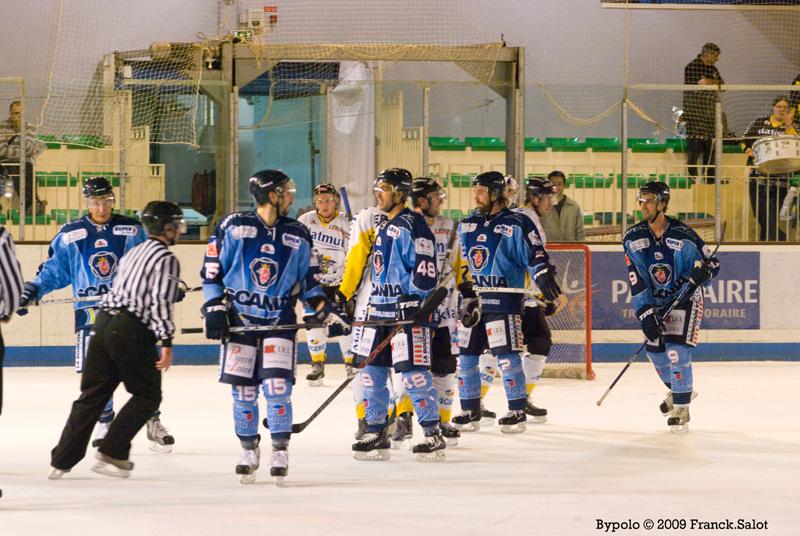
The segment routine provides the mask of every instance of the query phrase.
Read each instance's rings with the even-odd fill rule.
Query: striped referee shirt
[[[175,256],[162,241],[152,237],[133,248],[121,258],[113,285],[109,293],[105,294],[101,302],[101,307],[105,309],[114,308],[125,309],[137,317],[161,342],[163,346],[171,346],[175,328],[173,318],[173,306],[177,297],[180,272],[179,262]]]
[[[4,227],[0,226],[0,319],[5,319],[11,316],[18,309],[23,289],[23,280],[19,263],[16,256],[13,240],[10,235]]]

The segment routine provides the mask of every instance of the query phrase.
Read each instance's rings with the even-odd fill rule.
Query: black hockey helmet
[[[146,206],[142,212],[141,220],[149,236],[157,236],[163,233],[166,225],[170,223],[177,227],[181,234],[186,234],[187,226],[181,209],[177,204],[167,201],[151,201]]]
[[[641,186],[639,192],[640,197],[644,194],[652,194],[655,196],[656,202],[662,202],[668,205],[670,198],[670,188],[666,183],[658,181],[649,181]]]
[[[411,192],[413,179],[412,175],[408,170],[401,168],[390,168],[381,171],[377,176],[374,182],[374,186],[377,187],[380,182],[385,182],[393,186],[396,191],[407,194]]]
[[[84,198],[97,197],[102,197],[113,196],[113,190],[112,186],[106,177],[102,176],[93,176],[86,179],[83,185],[82,192]]]
[[[419,198],[426,197],[433,193],[439,193],[440,197],[445,197],[446,194],[439,183],[435,179],[428,177],[419,177],[414,179],[412,183],[411,196],[413,204],[417,206]]]
[[[278,170],[267,169],[255,172],[249,179],[249,191],[254,197],[257,205],[263,205],[269,202],[269,193],[273,191],[282,195],[286,190],[287,184],[292,181],[286,174]]]
[[[313,194],[315,198],[320,195],[328,194],[333,195],[338,203],[340,199],[340,195],[338,191],[333,184],[329,183],[322,183],[314,187]]]
[[[489,188],[490,192],[493,190],[498,192],[499,196],[505,192],[506,180],[505,176],[501,172],[495,171],[488,171],[478,175],[472,179],[472,187],[483,186]]]
[[[554,192],[554,185],[549,179],[540,177],[532,177],[527,179],[526,184],[526,192],[527,196],[534,196],[541,197],[547,195],[552,195]]]

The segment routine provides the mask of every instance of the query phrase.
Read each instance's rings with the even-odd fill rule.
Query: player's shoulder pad
[[[88,237],[89,231],[88,226],[91,225],[85,218],[81,217],[81,218],[67,222],[57,231],[56,238],[60,239],[64,245],[76,242],[84,239]]]
[[[294,219],[286,217],[282,217],[278,222],[276,226],[279,228],[280,234],[284,236],[284,237],[293,235],[305,240],[306,240],[310,246],[312,243],[312,238],[309,229],[302,223]],[[286,244],[287,239],[281,238]]]
[[[645,220],[634,225],[627,230],[623,236],[622,242],[633,252],[646,249],[652,246],[651,234],[647,228],[648,224]]]
[[[701,238],[694,229],[685,223],[677,219],[672,218],[668,218],[670,224],[667,231],[667,244],[670,245],[670,240],[674,240],[678,241],[685,240],[689,240],[697,245],[698,249],[705,245]]]
[[[127,216],[119,214],[113,214],[110,221],[110,225],[129,225],[138,227],[142,227],[142,223],[138,220],[134,218]]]
[[[297,221],[298,221],[305,225],[309,225],[317,222],[313,221],[319,219],[315,217],[317,216],[316,211],[312,210],[302,214],[298,216]]]
[[[223,230],[240,225],[254,225],[257,221],[257,216],[255,212],[249,211],[243,212],[234,212],[225,217],[219,224],[219,228]]]

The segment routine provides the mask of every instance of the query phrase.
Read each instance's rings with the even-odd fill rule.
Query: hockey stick
[[[348,221],[352,221],[353,217],[347,194],[346,188],[343,186],[339,189],[341,196],[345,209],[345,213]]]
[[[28,307],[45,305],[68,304],[88,302],[96,302],[102,299],[103,295],[96,295],[94,296],[75,297],[69,298],[49,299],[37,301],[36,303],[30,303],[26,306],[17,310],[17,314],[20,314],[20,311],[25,311],[22,315],[27,314],[28,310]],[[202,287],[193,287],[185,290],[184,292],[193,292],[202,290]]]
[[[327,328],[330,324],[318,323],[295,323],[291,324],[265,325],[234,326],[228,329],[229,333],[236,333],[263,332],[293,330],[306,329]],[[406,321],[384,320],[376,320],[372,321],[356,321],[352,322],[351,326],[362,327],[381,327],[401,325],[409,325],[415,322],[411,320]],[[194,328],[185,328],[181,330],[181,334],[196,334],[204,332],[204,328],[200,327]]]
[[[362,369],[374,361],[381,352],[390,344],[392,339],[404,329],[405,325],[412,324],[417,324],[429,317],[444,300],[448,294],[448,290],[443,286],[444,280],[434,290],[423,303],[415,316],[414,320],[406,322],[396,326],[371,352],[369,356],[355,368]],[[331,402],[348,386],[355,376],[350,376],[344,380],[324,402],[312,413],[310,417],[301,423],[292,424],[292,433],[300,433],[314,420],[318,417]]]
[[[648,341],[646,339],[633,355],[632,355],[626,364],[601,397],[596,403],[597,406],[600,406],[604,400],[646,346]],[[681,289],[676,297],[662,316],[662,322],[666,320],[677,305],[682,302],[685,297],[695,292],[697,288],[694,284],[687,282]],[[709,257],[705,258],[704,260],[715,256],[724,238],[727,222],[723,220],[720,237],[720,240]]]

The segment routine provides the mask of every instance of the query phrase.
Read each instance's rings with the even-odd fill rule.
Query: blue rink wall
[[[749,360],[800,361],[800,286],[796,281],[797,268],[800,264],[800,245],[723,246],[719,255],[722,265],[720,275],[705,292],[703,329],[694,355],[697,361],[726,361]],[[643,341],[631,304],[623,253],[620,246],[592,246],[592,359],[596,362],[625,362]],[[73,316],[70,305],[51,305],[32,308],[26,317],[13,317],[10,323],[1,326],[6,346],[5,365],[10,366],[64,366],[73,364]],[[218,359],[218,346],[210,344],[203,336],[178,334],[175,339],[176,364],[215,364]],[[200,244],[183,244],[174,248],[181,262],[182,276],[191,287],[199,284],[199,271],[205,247]],[[32,279],[47,253],[47,245],[20,244],[16,247],[25,279]],[[194,292],[176,307],[176,324],[180,327],[202,326],[199,310],[203,301],[201,292]],[[570,302],[577,304],[586,299],[585,280],[579,272],[571,273],[569,265],[558,276]],[[301,364],[310,360],[302,331],[298,340],[298,360]],[[329,362],[341,363],[341,355],[337,343],[331,343],[328,348]],[[564,307],[560,314],[581,315],[584,307]],[[69,289],[50,294],[48,298],[70,297]],[[566,335],[555,332],[556,346]],[[572,341],[574,334],[565,337]]]

